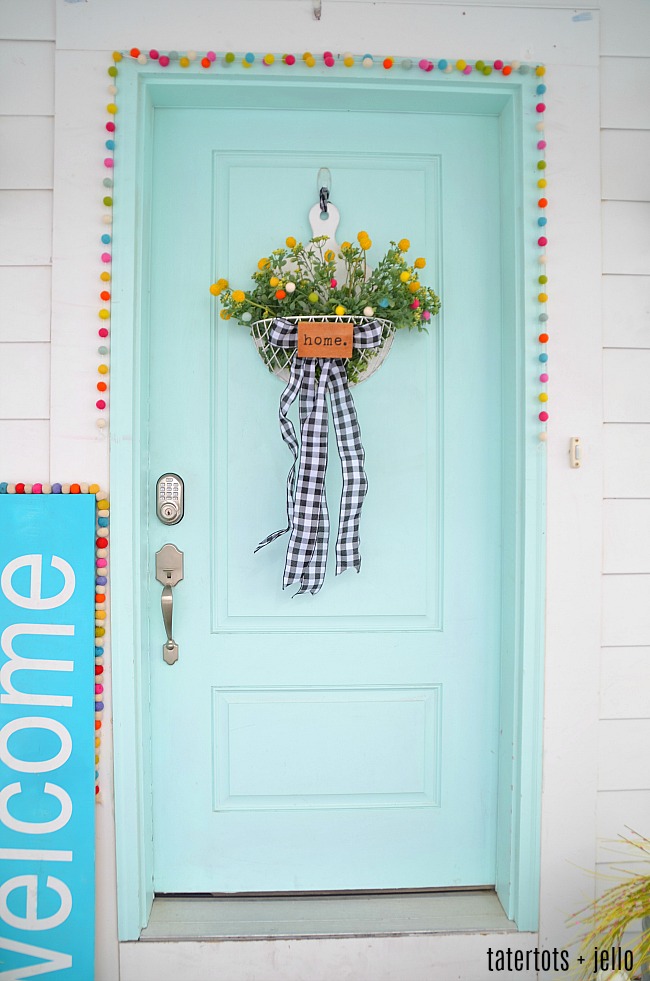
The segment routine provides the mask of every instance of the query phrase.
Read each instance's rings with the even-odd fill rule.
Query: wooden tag
[[[298,333],[297,356],[307,358],[351,358],[353,350],[353,334],[354,326],[352,322],[321,322],[310,321],[298,323]]]

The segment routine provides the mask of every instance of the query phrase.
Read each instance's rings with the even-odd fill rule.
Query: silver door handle
[[[161,601],[162,614],[167,640],[163,647],[163,658],[167,664],[172,665],[178,660],[179,648],[173,637],[172,629],[173,611],[173,587],[183,579],[183,553],[172,544],[167,543],[156,554],[156,578],[163,586]]]

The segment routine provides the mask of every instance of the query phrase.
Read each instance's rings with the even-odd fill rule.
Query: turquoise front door
[[[243,84],[240,106],[155,109],[145,290],[149,356],[145,370],[148,486],[149,618],[152,719],[154,889],[160,893],[373,889],[486,885],[495,882],[496,801],[501,593],[500,579],[501,465],[499,118],[416,112],[376,110],[337,104],[301,109],[286,92],[273,109],[263,108]],[[354,389],[370,482],[361,524],[362,570],[335,577],[331,557],[324,589],[314,597],[281,590],[286,537],[253,555],[256,544],[285,521],[285,484],[291,458],[280,437],[277,409],[283,383],[267,372],[245,328],[221,319],[208,287],[219,276],[245,289],[258,260],[291,235],[306,241],[320,167],[332,173],[331,198],[340,211],[339,243],[366,229],[374,242],[369,264],[395,239],[410,238],[412,256],[427,257],[426,281],[442,295],[443,312],[427,334],[400,333],[382,369]],[[171,667],[162,660],[164,633],[153,554],[168,541],[185,553],[184,579],[174,590],[173,631],[180,660]],[[185,515],[179,524],[166,528],[155,515],[155,480],[167,471],[179,474],[185,483]],[[332,445],[327,488],[335,525],[340,483],[338,457]]]

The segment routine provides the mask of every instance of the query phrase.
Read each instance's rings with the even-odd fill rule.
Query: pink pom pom
[[[111,261],[111,254],[107,253],[102,253],[101,258],[103,263],[110,263]]]
[[[500,70],[504,67],[504,63],[502,60],[498,59],[498,60],[494,61],[493,65],[494,69],[499,71]]]
[[[464,69],[463,70],[463,75],[467,75],[471,74],[472,70],[472,68],[470,65],[466,65]]]
[[[38,483],[35,483],[32,487],[32,493],[34,494],[38,494],[42,493],[42,484]]]
[[[549,379],[549,375],[545,372],[540,375],[540,380],[542,383],[546,383]]]
[[[104,327],[99,329],[98,334],[100,337],[104,338],[108,336],[109,332],[107,328]]]
[[[216,61],[216,53],[213,51],[208,51],[206,55],[207,58],[212,62]]]
[[[292,54],[287,54],[284,60],[287,65],[294,65],[296,60],[294,55]]]
[[[415,298],[414,299],[410,305],[411,310],[412,309],[416,309],[420,306],[420,302],[419,299]]]
[[[548,244],[548,240],[545,236],[541,236],[536,243],[540,246],[545,246]]]
[[[159,57],[159,63],[161,67],[166,67],[170,64],[170,60],[168,56],[164,55],[163,55]]]
[[[424,320],[428,320],[432,317],[430,311],[426,310],[422,312],[422,319]]]
[[[152,48],[149,52],[149,56],[152,60],[156,60],[159,58],[159,54],[158,50]]]
[[[115,132],[116,126],[115,128],[115,123],[111,121],[110,121],[108,122],[107,122],[105,127],[108,132]]]
[[[544,411],[543,411],[539,413],[539,417],[540,421],[544,422],[548,420],[549,416],[548,412]]]
[[[331,288],[336,288],[337,284],[337,280],[333,278],[330,280],[330,284]]]
[[[105,568],[108,564],[107,560],[103,558],[98,558],[96,561],[96,566],[99,568]]]
[[[114,163],[112,158],[105,158],[104,163],[105,167],[110,168],[114,167]]]

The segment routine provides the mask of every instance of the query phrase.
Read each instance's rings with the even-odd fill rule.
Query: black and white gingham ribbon
[[[280,398],[279,418],[282,436],[295,458],[287,479],[287,527],[268,536],[257,546],[256,551],[289,531],[290,535],[287,551],[283,582],[284,587],[296,582],[301,583],[297,594],[307,592],[318,593],[324,581],[329,533],[329,519],[325,489],[328,448],[328,420],[327,393],[329,397],[341,463],[343,480],[336,550],[336,575],[351,567],[360,570],[359,525],[361,510],[367,487],[367,480],[364,468],[364,454],[356,411],[348,383],[344,359],[310,359],[294,356],[289,381]],[[354,327],[353,348],[366,349],[380,346],[383,328],[376,320]],[[272,326],[269,339],[273,346],[290,349],[297,345],[297,325],[278,318]],[[289,409],[298,396],[301,434],[300,448],[294,427],[288,416]],[[320,376],[316,378],[317,363],[320,367]]]

